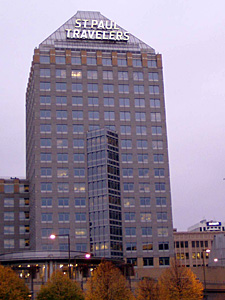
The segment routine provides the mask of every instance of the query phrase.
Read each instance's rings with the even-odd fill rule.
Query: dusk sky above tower
[[[25,177],[25,94],[28,76],[34,47],[36,47],[79,10],[94,11],[100,11],[103,15],[112,20],[150,46],[162,54],[167,124],[174,227],[183,230],[204,218],[224,221],[225,199],[225,162],[224,157],[225,143],[224,134],[225,120],[224,116],[225,72],[224,48],[225,22],[224,14],[225,4],[224,0],[210,1],[177,1],[160,0],[150,1],[127,1],[121,2],[116,0],[110,5],[103,1],[98,0],[94,2],[88,0],[81,4],[73,1],[42,1],[37,2],[24,0],[19,2],[14,1],[1,3],[0,29],[2,38],[1,57],[1,88],[0,133],[2,144],[0,151],[0,177]]]

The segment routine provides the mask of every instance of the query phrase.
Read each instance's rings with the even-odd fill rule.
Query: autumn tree
[[[26,300],[30,299],[29,296],[29,290],[22,279],[10,268],[6,268],[0,265],[0,299],[5,300]]]
[[[66,276],[65,276],[62,272],[58,271],[54,273],[48,281],[46,285],[42,286],[37,296],[37,300],[84,300],[84,296],[83,293],[77,283],[73,281]]]
[[[202,299],[203,295],[203,287],[190,268],[178,266],[175,260],[170,268],[166,269],[160,277],[158,282],[159,288],[159,299],[166,300],[197,300]]]
[[[158,300],[158,288],[157,283],[154,279],[150,278],[144,278],[143,280],[139,281],[139,282],[135,291],[136,297],[137,300]]]
[[[125,277],[122,275],[121,271],[110,262],[102,262],[97,269],[92,272],[92,276],[89,279],[87,283],[87,288],[85,300],[129,300],[134,299],[133,295],[130,289],[127,284]]]

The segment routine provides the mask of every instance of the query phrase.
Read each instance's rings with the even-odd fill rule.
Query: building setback
[[[77,251],[92,251],[94,255],[102,257],[125,258],[139,267],[146,266],[161,266],[168,265],[174,251],[173,238],[166,123],[161,55],[155,53],[154,49],[97,12],[79,12],[70,19],[45,40],[35,49],[26,94],[26,143],[27,177],[30,183],[30,212],[31,224],[30,245],[32,250],[67,250],[67,238],[59,237],[53,241],[48,238],[53,233],[59,235],[70,234],[71,249]]]

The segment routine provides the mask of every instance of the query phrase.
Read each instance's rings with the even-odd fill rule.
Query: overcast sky
[[[79,10],[91,10],[98,11],[148,44],[163,56],[165,94],[167,121],[172,198],[174,227],[183,230],[204,218],[225,221],[225,161],[225,49],[225,0],[152,0],[126,1],[116,0],[112,1],[90,0],[82,1],[60,0],[28,0],[12,1],[0,0],[0,34],[1,38],[0,57],[0,99],[1,103],[0,118],[0,137],[1,141],[0,156],[0,177],[13,176],[25,176],[25,91],[34,49],[47,37],[71,17]]]

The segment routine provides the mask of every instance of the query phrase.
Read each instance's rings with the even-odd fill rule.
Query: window
[[[158,81],[159,77],[158,79],[158,73],[154,72],[150,72],[149,74],[148,72],[148,79],[151,81]]]
[[[74,168],[74,177],[85,177],[85,168]]]
[[[86,205],[86,200],[87,199],[83,198],[78,197],[80,198],[75,198],[75,206],[78,207],[85,207]]]
[[[134,183],[126,182],[122,184],[124,185],[123,186],[124,192],[133,192],[134,190]]]
[[[159,94],[159,86],[155,85],[150,85],[149,88],[149,93],[152,94]]]
[[[113,78],[113,72],[111,71],[105,70],[107,71],[103,71],[103,79],[108,80],[112,80]]]
[[[170,265],[170,258],[168,257],[159,257],[159,265],[161,266],[166,265]]]
[[[149,258],[143,258],[143,266],[153,266],[153,258],[151,257]]]
[[[49,82],[40,82],[40,90],[43,91],[50,91],[51,89],[51,83]]]
[[[98,75],[97,70],[88,70],[87,73],[87,78],[90,79],[98,79]]]
[[[77,193],[81,192],[85,192],[85,183],[83,182],[76,182],[78,183],[74,183],[74,192]]]
[[[146,113],[144,112],[137,112],[136,111],[135,116],[136,121],[146,121]]]
[[[51,117],[51,111],[49,110],[40,110],[40,118],[43,119],[50,119]]]
[[[121,148],[124,149],[131,149],[132,147],[132,140],[131,140],[125,139],[127,140],[121,140]]]
[[[57,133],[59,133],[62,134],[60,133],[66,134],[68,132],[68,128],[67,125],[63,124],[58,124],[56,125]]]
[[[163,154],[153,154],[153,162],[156,163],[163,163],[164,162],[164,158]]]
[[[73,133],[79,134],[83,134],[84,132],[84,126],[79,124],[75,124],[74,126],[73,124]]]
[[[66,153],[58,153],[57,156],[57,162],[68,162],[68,154]]]
[[[157,233],[159,237],[164,237],[168,236],[168,227],[158,227],[157,229]]]
[[[146,242],[142,244],[142,250],[145,251],[152,251],[153,249],[153,244],[151,241],[150,243]]]
[[[147,140],[137,140],[137,148],[140,149],[147,149],[148,147],[148,145]]]
[[[122,153],[121,155],[122,163],[132,163],[133,162],[132,155],[133,154],[127,153]]]
[[[30,204],[29,199],[30,198],[20,198],[19,201],[19,206],[22,207],[29,207]]]
[[[118,80],[128,80],[128,72],[126,71],[118,71]]]
[[[150,222],[151,220],[151,213],[140,213],[141,222]]]
[[[124,200],[124,207],[134,207],[135,205],[135,198],[133,197],[125,197]]]
[[[79,110],[75,111],[72,111],[72,118],[75,120],[83,120],[83,111]]]
[[[51,97],[49,96],[40,96],[40,104],[43,105],[50,105],[51,103]]]
[[[130,243],[126,243],[126,251],[136,251],[137,249],[137,247],[136,242],[128,242]]]
[[[14,199],[12,198],[5,198],[4,201],[4,207],[14,207]]]
[[[50,62],[50,58],[51,57],[47,56],[40,55],[40,63],[41,63],[45,64],[43,63],[49,64]]]
[[[56,64],[65,64],[66,62],[65,56],[55,56],[55,60]]]
[[[57,171],[57,177],[60,178],[64,178],[69,176],[69,173],[68,168],[58,168]]]
[[[139,168],[138,170],[138,174],[140,178],[148,178],[149,176],[149,168]]]
[[[80,153],[76,153],[78,154],[74,154],[74,162],[79,162],[77,163],[81,162],[79,163],[84,162],[84,154]]]
[[[4,227],[4,235],[13,235],[14,233],[14,226],[12,225],[7,225],[5,226]]]
[[[127,262],[128,264],[132,264],[133,266],[137,266],[137,258],[127,258]]]
[[[155,113],[151,113],[151,121],[154,122],[161,122],[161,113],[159,113],[153,112]]]
[[[147,128],[148,127],[144,126],[139,125],[141,126],[136,126],[136,134],[139,135],[146,135],[147,133]]]
[[[79,229],[75,229],[75,237],[78,238],[82,238],[87,237],[87,229],[85,228],[80,229],[79,227]]]
[[[7,249],[14,248],[14,240],[12,239],[4,239],[4,248]]]
[[[64,69],[56,69],[56,78],[66,78],[66,70]]]
[[[30,246],[30,242],[29,239],[20,239],[19,242],[19,247],[22,248],[26,248]]]
[[[58,183],[57,186],[57,191],[60,192],[67,192],[65,193],[69,192],[69,184],[64,182],[65,183]]]
[[[152,149],[163,149],[163,141],[159,140],[155,141],[157,140],[154,141],[153,139],[152,144]]]
[[[125,236],[136,236],[136,228],[134,227],[125,227]]]
[[[157,182],[159,183],[155,183],[155,192],[165,192],[166,190],[165,183],[163,182]]]
[[[114,98],[109,97],[105,97],[104,100],[104,106],[109,106],[113,107],[114,105]]]
[[[148,65],[149,69],[151,67],[156,67],[157,65],[156,60],[148,60]]]
[[[142,63],[141,59],[133,59],[133,66],[136,67],[141,67],[142,65]]]
[[[102,65],[105,66],[111,66],[112,64],[112,59],[110,58],[102,58]]]
[[[56,118],[59,119],[67,119],[67,111],[63,110],[59,110],[57,111],[56,112]]]
[[[82,83],[72,83],[72,91],[75,92],[82,92]]]
[[[133,72],[133,80],[142,81],[144,79],[143,72]]]
[[[113,93],[114,91],[114,85],[110,84],[103,84],[103,91],[106,93]]]
[[[139,183],[139,192],[144,192],[149,193],[150,191],[150,184],[148,183]]]
[[[129,85],[127,84],[119,84],[118,87],[119,93],[129,93]]]
[[[74,139],[73,142],[73,147],[76,148],[84,148],[84,139]]]
[[[56,82],[56,91],[66,91],[67,87],[67,84],[64,82]]]
[[[4,212],[4,221],[14,221],[14,212]]]
[[[57,148],[68,148],[68,140],[66,139],[58,139],[56,140]]]
[[[52,233],[53,233],[53,229],[51,228],[42,228],[41,230],[41,234],[42,238],[49,238]]]
[[[41,177],[51,177],[52,175],[52,168],[43,168],[45,167],[41,168]]]
[[[87,251],[87,244],[85,243],[77,243],[76,246],[76,251],[85,251],[83,252]]]
[[[87,57],[87,65],[96,65],[97,63],[96,57]]]
[[[56,96],[56,104],[59,105],[66,105],[67,103],[67,97],[65,96]]]
[[[41,199],[41,206],[44,207],[52,207],[52,198],[48,198],[44,197],[42,198]]]
[[[152,129],[152,135],[162,135],[162,127],[160,126],[154,126],[150,128]]]
[[[124,214],[125,222],[130,222],[135,221],[135,213],[133,212],[125,212]]]
[[[51,162],[52,158],[51,157],[51,153],[41,153],[40,158],[41,162]]]
[[[124,58],[118,58],[117,60],[118,66],[127,66],[127,60]]]
[[[158,250],[163,251],[161,250],[165,251],[163,250],[169,250],[169,242],[159,242],[158,245]]]
[[[52,183],[41,183],[41,192],[52,192]]]
[[[59,223],[69,223],[69,213],[58,213],[58,219]]]
[[[121,113],[120,111],[120,120],[123,121],[130,121],[131,120],[131,116],[130,112],[126,111],[122,111]]]
[[[40,69],[40,77],[50,77],[50,69]]]
[[[135,107],[145,107],[145,99],[135,99]]]
[[[167,212],[158,212],[157,215],[157,221],[167,221]]]
[[[137,155],[138,161],[138,163],[148,163],[148,154],[139,154]]]
[[[81,65],[81,57],[71,57],[71,64],[77,65]]]
[[[75,221],[78,222],[86,222],[86,213],[75,213]]]
[[[52,213],[42,213],[41,215],[41,219],[42,223],[52,223],[53,218],[52,217]]]
[[[71,73],[71,77],[77,79],[81,79],[82,77],[82,71],[80,70],[72,70]]]
[[[159,206],[166,206],[166,197],[156,197],[156,205]]]
[[[113,111],[105,111],[104,114],[104,120],[114,121],[115,119],[115,112]]]
[[[99,127],[101,126],[97,125],[90,124],[89,127],[89,131],[97,130],[101,128]]]
[[[87,88],[88,88],[88,92],[98,92],[98,84],[96,83],[88,83]]]
[[[152,236],[152,227],[143,227],[141,228],[142,232],[142,236]]]
[[[97,111],[90,111],[88,112],[89,120],[99,120],[99,112]]]
[[[105,127],[109,129],[109,130],[116,131],[115,125],[105,125]]]
[[[120,98],[119,101],[120,107],[130,107],[130,99],[128,98]]]
[[[30,232],[30,228],[29,225],[20,225],[19,228],[19,233],[21,234],[25,234]]]
[[[96,97],[88,97],[88,105],[91,106],[98,106],[99,104],[99,99]]]
[[[150,99],[150,107],[153,108],[160,108],[160,100],[158,99]]]
[[[59,228],[59,235],[69,235],[70,233],[70,229],[68,228]]]
[[[144,94],[144,85],[134,85],[134,93],[137,94]]]
[[[43,133],[51,133],[51,125],[49,124],[41,124],[40,127],[40,132]]]
[[[83,98],[79,96],[73,96],[72,99],[72,105],[77,106],[82,106],[83,104]]]
[[[154,171],[154,176],[157,177],[164,177],[165,175],[165,169],[161,168],[155,168]]]
[[[131,126],[127,125],[121,125],[120,128],[121,134],[124,135],[130,135],[131,133]]]

